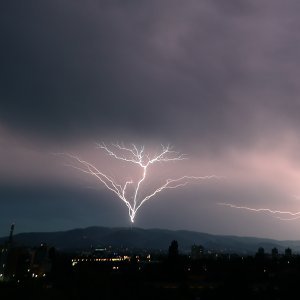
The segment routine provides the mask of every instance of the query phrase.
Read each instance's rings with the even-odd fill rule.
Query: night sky
[[[96,142],[144,145],[154,153],[162,145],[171,144],[177,152],[187,154],[187,160],[162,164],[149,172],[149,187],[160,177],[171,178],[184,175],[201,176],[214,174],[226,177],[220,180],[197,181],[178,189],[165,191],[147,202],[137,214],[134,225],[143,228],[185,229],[211,233],[286,239],[300,239],[300,220],[281,220],[274,214],[220,206],[219,202],[254,208],[265,208],[295,212],[300,211],[300,34],[300,2],[295,0],[167,0],[163,1],[69,0],[22,1],[1,0],[0,8],[0,236],[7,235],[12,222],[16,222],[16,232],[63,230],[91,226],[131,226],[126,205],[93,177],[66,166],[65,158],[57,153],[65,152],[77,155],[112,175],[127,178],[133,171],[124,164],[117,165],[102,151],[95,147]]]

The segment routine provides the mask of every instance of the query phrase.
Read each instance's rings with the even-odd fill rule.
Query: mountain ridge
[[[300,252],[300,241],[290,240],[278,240],[266,238],[236,236],[232,235],[219,235],[200,232],[187,230],[174,230],[154,228],[148,229],[133,227],[114,227],[93,226],[85,228],[76,228],[64,231],[44,232],[31,232],[15,234],[14,239],[16,245],[33,247],[37,246],[41,243],[45,243],[58,249],[64,251],[75,251],[88,249],[92,246],[109,246],[136,249],[143,249],[167,251],[168,247],[172,240],[178,240],[180,251],[189,252],[193,244],[202,245],[207,250],[230,253],[249,254],[255,253],[259,247],[263,247],[266,252],[270,252],[272,248],[276,247],[282,254],[287,247],[292,249],[294,253]],[[7,241],[7,237],[0,237],[0,245]]]

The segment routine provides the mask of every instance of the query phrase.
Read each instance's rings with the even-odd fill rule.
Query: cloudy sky
[[[68,152],[79,156],[121,181],[137,173],[125,164],[115,165],[107,155],[95,147],[96,142],[146,145],[150,152],[158,150],[161,144],[173,146],[175,150],[188,156],[187,160],[162,164],[150,171],[146,187],[150,188],[158,177],[172,178],[184,175],[201,176],[214,174],[226,177],[221,180],[198,181],[176,190],[163,191],[140,208],[135,220],[135,226],[146,228],[186,229],[218,234],[228,234],[286,239],[300,239],[300,219],[286,221],[278,218],[291,216],[252,211],[221,206],[219,202],[242,206],[294,212],[300,211],[300,98],[300,47],[299,26],[300,2],[295,0],[188,0],[145,1],[73,0],[20,1],[4,0],[0,5],[0,236],[8,233],[11,222],[16,222],[16,232],[61,230],[95,225],[104,226],[130,226],[127,207],[114,194],[108,191],[92,177],[66,166],[65,158],[54,153]]]

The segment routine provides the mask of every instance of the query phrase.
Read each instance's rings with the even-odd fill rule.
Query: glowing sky
[[[131,142],[152,147],[170,143],[181,153],[186,153],[190,159],[153,171],[153,176],[165,174],[199,176],[214,174],[227,177],[223,182],[203,182],[163,193],[143,206],[135,220],[135,226],[150,228],[188,229],[218,234],[229,234],[287,239],[300,239],[300,220],[284,221],[264,213],[221,206],[216,203],[230,203],[240,207],[266,208],[296,212],[300,211],[300,84],[300,50],[299,27],[300,2],[295,0],[189,0],[144,1],[78,0],[12,1],[4,0],[0,5],[0,235],[7,234],[11,222],[16,222],[16,231],[61,230],[94,225],[107,226],[130,226],[125,206],[93,180],[64,167],[62,159],[52,154],[58,152],[71,152],[112,173],[125,176],[130,171],[123,166],[114,166],[95,146],[95,142]]]

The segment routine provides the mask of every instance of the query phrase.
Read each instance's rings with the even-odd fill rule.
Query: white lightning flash
[[[132,144],[130,148],[123,145],[117,144],[112,144],[109,148],[105,143],[101,143],[97,144],[97,148],[104,150],[108,155],[118,160],[124,161],[139,166],[142,170],[142,177],[135,183],[131,180],[126,182],[122,185],[116,182],[115,180],[98,169],[92,164],[72,154],[63,153],[73,160],[78,163],[80,167],[73,165],[69,165],[69,166],[96,177],[101,182],[105,185],[105,187],[117,195],[125,204],[128,208],[128,211],[131,222],[133,223],[137,212],[144,203],[165,189],[174,189],[178,187],[184,186],[191,180],[202,180],[216,178],[214,179],[222,178],[215,175],[203,176],[199,177],[193,176],[185,176],[175,179],[167,179],[164,184],[145,197],[141,197],[140,189],[147,176],[147,170],[150,165],[161,162],[180,161],[186,159],[184,155],[172,150],[169,146],[160,145],[162,146],[160,154],[150,155],[145,153],[144,146],[138,148],[136,145]],[[130,184],[133,189],[133,195],[129,196],[127,191]],[[130,202],[129,199],[133,199]]]
[[[298,219],[300,219],[300,212],[281,211],[279,210],[272,210],[268,208],[253,208],[245,206],[238,206],[228,203],[218,203],[218,205],[227,206],[231,208],[238,209],[246,210],[254,212],[261,212],[268,213],[281,220],[286,221],[290,221]]]

